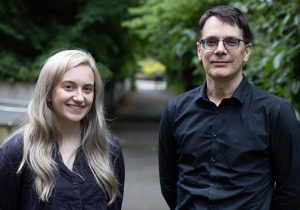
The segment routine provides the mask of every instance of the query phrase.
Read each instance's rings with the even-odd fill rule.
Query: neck
[[[68,146],[66,147],[78,148],[81,142],[81,128],[80,123],[74,123],[76,124],[68,123],[59,123],[60,131],[61,131],[62,139],[61,143],[60,148],[64,147]]]
[[[73,164],[75,159],[76,153],[81,143],[81,130],[80,123],[78,123],[74,125],[74,124],[66,126],[62,126],[60,127],[62,136],[62,139],[59,146],[59,150],[61,155],[63,159],[64,164],[71,170],[72,170]]]
[[[62,136],[63,137],[73,136],[76,135],[81,132],[81,126],[80,122],[71,122],[69,121],[57,120],[57,123],[59,126]]]
[[[233,79],[228,79],[230,80],[222,79],[224,78],[218,80],[207,77],[207,92],[208,98],[218,106],[221,102],[223,99],[231,97],[243,78],[242,74],[240,77]]]

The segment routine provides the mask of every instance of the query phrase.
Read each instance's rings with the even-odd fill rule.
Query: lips
[[[75,105],[67,104],[67,105],[69,109],[72,113],[79,113],[83,110],[84,106],[79,105]]]
[[[231,61],[223,60],[212,60],[211,63],[216,67],[224,67],[228,64],[232,62]]]
[[[216,63],[216,64],[220,63],[221,64],[225,63],[229,63],[232,61],[220,60],[212,60],[211,63]]]

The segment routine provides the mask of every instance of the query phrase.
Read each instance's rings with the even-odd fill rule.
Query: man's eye
[[[228,40],[224,40],[225,44],[230,45],[228,46],[233,46],[237,45],[237,43],[238,41],[234,39],[230,39]]]
[[[218,43],[218,41],[216,40],[206,40],[206,45],[209,46],[216,46]]]

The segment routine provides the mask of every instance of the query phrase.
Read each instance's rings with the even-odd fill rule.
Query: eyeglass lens
[[[243,40],[237,39],[230,38],[230,39],[219,40],[217,39],[207,39],[201,40],[202,45],[204,49],[211,50],[215,50],[218,46],[220,41],[222,41],[223,46],[228,50],[234,50],[238,48],[239,48],[239,43]]]

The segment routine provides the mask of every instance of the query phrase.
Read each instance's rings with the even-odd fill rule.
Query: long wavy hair
[[[87,115],[81,121],[81,131],[82,139],[81,146],[86,157],[89,166],[97,182],[101,188],[107,192],[109,199],[109,204],[113,202],[118,195],[118,183],[110,160],[109,147],[110,141],[108,137],[103,108],[104,87],[94,59],[90,54],[82,50],[65,50],[57,53],[47,59],[42,68],[31,100],[28,106],[28,119],[23,128],[24,136],[24,140],[23,155],[21,163],[18,169],[19,174],[27,162],[35,176],[34,185],[40,201],[48,201],[54,187],[57,170],[57,164],[54,160],[58,145],[61,143],[62,136],[56,122],[54,114],[49,103],[47,103],[47,99],[50,95],[53,88],[65,72],[80,65],[88,65],[93,70],[95,81],[94,100],[91,108]]]

